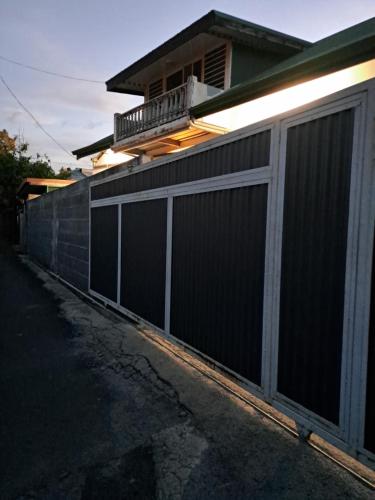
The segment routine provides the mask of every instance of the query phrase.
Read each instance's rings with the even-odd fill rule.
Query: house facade
[[[216,124],[211,120],[207,122],[204,117],[195,118],[192,113],[193,108],[263,72],[278,63],[300,52],[312,44],[308,42],[216,11],[212,11],[110,79],[106,83],[108,91],[141,96],[144,98],[144,103],[130,110],[116,113],[114,117],[114,133],[95,144],[72,152],[80,158],[89,151],[93,152],[104,146],[110,147],[115,152],[121,152],[140,159],[143,163],[167,154],[180,151],[231,131],[224,123]]]

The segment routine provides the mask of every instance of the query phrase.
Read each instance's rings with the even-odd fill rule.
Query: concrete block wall
[[[27,238],[26,247],[29,255],[73,285],[86,292],[88,287],[89,251],[89,179],[84,179],[71,186],[54,191],[27,203],[26,215],[27,223]]]
[[[89,184],[88,180],[83,180],[70,187],[56,191],[57,196],[56,215],[55,253],[54,255],[53,268],[57,274],[81,290],[88,291],[89,263]]]
[[[51,267],[52,257],[52,243],[53,221],[53,206],[54,202],[53,197],[54,192],[51,195],[42,197],[39,199],[34,201],[28,202],[26,212],[27,230],[26,232],[27,236],[26,245],[28,253],[46,267]]]

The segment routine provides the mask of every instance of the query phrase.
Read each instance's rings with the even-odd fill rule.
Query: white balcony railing
[[[117,113],[114,117],[114,143],[172,121],[187,115],[191,107],[220,92],[220,90],[203,84],[197,81],[196,77],[189,77],[188,82],[157,97],[122,114]]]

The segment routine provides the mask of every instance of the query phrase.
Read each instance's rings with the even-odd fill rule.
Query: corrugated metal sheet
[[[93,200],[148,190],[221,175],[269,165],[270,147],[270,129],[249,137],[187,157],[153,168],[92,187],[91,196]]]
[[[117,206],[109,206],[91,209],[91,281],[90,288],[105,297],[113,301],[117,301],[117,268],[118,246],[118,207]]]
[[[324,418],[337,424],[339,419],[341,359],[347,231],[354,114],[353,108],[293,127],[288,129],[284,209],[280,318],[278,391]]]
[[[369,337],[368,366],[367,389],[366,414],[365,437],[365,448],[374,453],[375,453],[375,240],[374,243],[373,251],[372,274],[371,300],[370,313],[370,326]],[[375,237],[375,230],[374,232],[374,239]]]
[[[267,199],[267,185],[259,185],[174,198],[172,260],[171,329],[173,335],[255,383],[260,385],[261,369],[263,294]]]
[[[145,201],[126,204],[122,205],[122,236],[121,251],[122,255],[121,266],[121,305],[160,328],[164,328],[165,282],[166,254],[167,199],[158,199],[157,200]]]

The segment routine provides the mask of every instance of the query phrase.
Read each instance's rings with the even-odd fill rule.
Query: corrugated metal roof
[[[373,58],[375,53],[375,17],[318,41],[314,45],[278,64],[268,70],[245,82],[240,84],[201,104],[192,108],[192,115],[197,119],[208,115],[268,94],[286,87],[320,76],[336,71]]]

